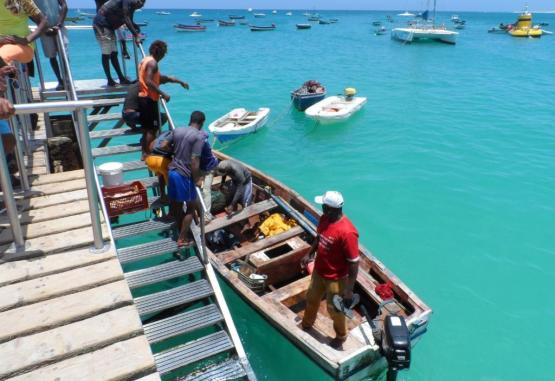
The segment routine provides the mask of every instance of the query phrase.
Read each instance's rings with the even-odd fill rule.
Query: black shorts
[[[148,97],[138,97],[139,102],[140,112],[141,128],[149,130],[157,130],[160,128],[159,121],[159,113],[158,102],[155,101]]]
[[[134,112],[122,112],[122,117],[124,121],[128,126],[132,128],[137,128],[138,126],[137,125],[141,123],[140,117],[140,113],[136,111],[132,111]]]

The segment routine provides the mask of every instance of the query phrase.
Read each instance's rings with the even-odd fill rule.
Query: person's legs
[[[326,291],[325,280],[319,276],[315,271],[312,275],[311,280],[306,296],[306,305],[304,314],[301,325],[303,329],[308,329],[312,327],[316,319],[320,303]]]
[[[57,59],[58,47],[57,40],[56,36],[46,35],[42,35],[40,38],[44,54],[49,60],[53,71],[58,81],[58,85],[55,89],[60,90],[64,88],[59,66]]]
[[[120,84],[125,85],[131,84],[131,81],[125,77],[121,69],[120,64],[118,59],[118,55],[117,51],[112,51],[110,54],[110,60],[117,74],[120,81]]]
[[[55,58],[50,58],[50,63],[53,71],[58,81],[58,85],[56,89],[58,90],[62,90],[64,88],[63,79],[62,80],[60,69],[57,58],[53,57]]]
[[[347,334],[348,335],[346,318],[344,314],[336,310],[333,304],[333,296],[338,295],[342,296],[345,288],[346,279],[341,279],[336,281],[328,281],[327,284],[326,291],[327,309],[329,314],[333,321],[334,329],[336,333],[335,343],[333,344],[339,345],[343,343],[347,338]]]
[[[109,29],[95,25],[94,26],[94,31],[96,39],[100,46],[102,55],[101,58],[102,65],[105,75],[107,79],[107,86],[111,87],[116,86],[116,82],[114,80],[111,75],[110,66],[110,56],[113,47],[112,34],[115,39],[115,35]]]
[[[102,66],[106,77],[108,82],[107,81],[107,86],[112,87],[116,86],[116,81],[112,78],[110,68],[110,55],[102,54]]]

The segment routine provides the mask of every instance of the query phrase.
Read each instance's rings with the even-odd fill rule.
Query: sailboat
[[[410,43],[421,40],[431,40],[453,45],[456,44],[457,32],[449,30],[444,26],[439,27],[435,25],[436,13],[436,4],[437,0],[434,0],[433,15],[431,21],[429,18],[429,11],[427,10],[418,16],[421,20],[409,23],[409,27],[398,28],[394,28],[391,33],[391,38],[406,43]]]

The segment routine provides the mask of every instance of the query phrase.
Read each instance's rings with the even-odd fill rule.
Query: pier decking
[[[29,163],[31,190],[16,196],[23,233],[31,249],[39,251],[36,258],[0,263],[0,356],[2,363],[0,379],[21,380],[85,380],[138,379],[159,380],[151,350],[114,248],[102,253],[91,253],[89,249],[93,240],[83,170],[46,175],[46,158],[39,139],[34,141],[36,149]],[[3,215],[0,219],[0,252],[5,252],[13,240],[7,217]],[[105,223],[103,225],[104,237],[109,240]]]

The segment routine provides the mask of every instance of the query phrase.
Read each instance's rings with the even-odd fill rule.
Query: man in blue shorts
[[[173,131],[172,142],[174,149],[174,157],[172,162],[169,166],[168,183],[168,195],[170,199],[170,209],[176,220],[179,231],[179,235],[177,241],[178,247],[183,247],[193,243],[187,237],[188,232],[192,221],[199,209],[196,191],[196,184],[201,177],[200,164],[200,159],[205,141],[205,137],[201,130],[205,120],[205,114],[199,111],[195,111],[191,114],[189,126],[185,128],[178,128]],[[183,203],[186,203],[186,209],[184,212]]]

